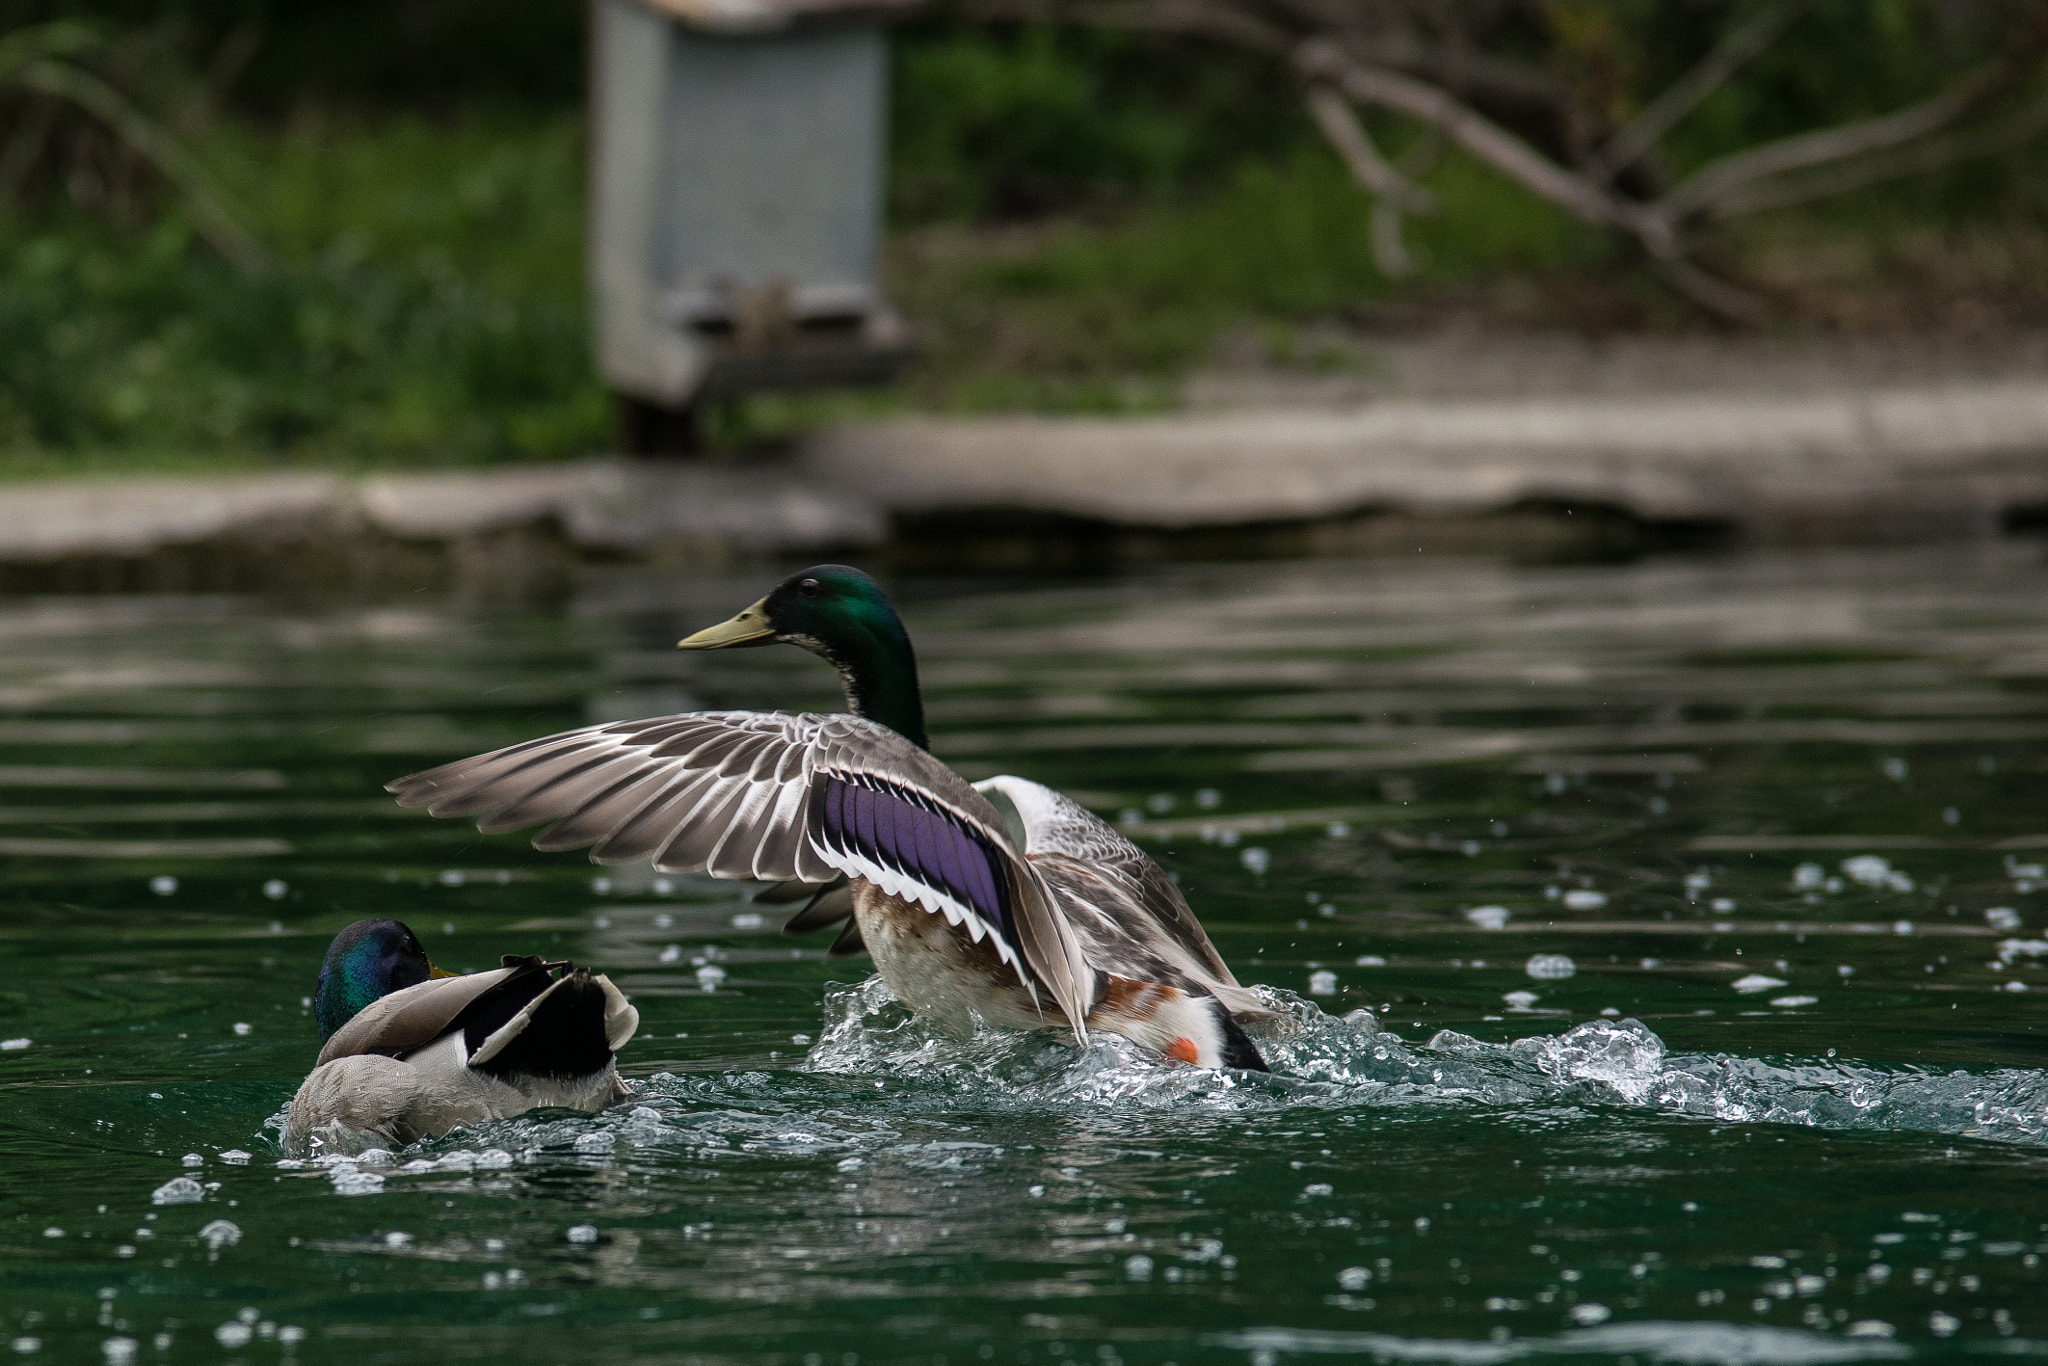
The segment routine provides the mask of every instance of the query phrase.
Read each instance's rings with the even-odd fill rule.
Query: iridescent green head
[[[679,641],[679,649],[745,648],[777,643],[791,643],[826,658],[841,674],[850,711],[892,728],[921,747],[927,746],[913,647],[903,624],[878,584],[863,571],[844,565],[820,565],[795,573],[732,619]]]
[[[322,1043],[369,1004],[392,992],[434,978],[454,975],[435,968],[413,932],[404,923],[387,919],[365,919],[347,926],[332,941],[319,973],[314,1000],[314,1012]]]

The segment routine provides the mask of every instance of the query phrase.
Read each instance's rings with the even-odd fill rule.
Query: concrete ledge
[[[821,433],[792,461],[740,464],[613,461],[354,479],[328,474],[46,481],[0,486],[0,565],[14,582],[109,586],[135,579],[101,571],[167,555],[241,554],[241,578],[259,581],[292,558],[325,560],[324,579],[432,578],[443,560],[476,577],[514,579],[528,566],[585,558],[718,559],[735,555],[798,556],[877,547],[894,535],[953,537],[963,554],[994,518],[1064,520],[1238,553],[1247,543],[1204,536],[1233,529],[1348,527],[1341,536],[1275,541],[1279,550],[1372,549],[1379,541],[1359,527],[1402,519],[1466,519],[1476,534],[1450,542],[1471,549],[1502,533],[1501,514],[1561,506],[1646,525],[1708,525],[1758,541],[1844,541],[1988,534],[2015,520],[2048,520],[2048,381],[2012,380],[1815,393],[1390,401],[1344,410],[1278,410],[1134,418],[909,419]],[[223,577],[189,565],[162,585],[207,584]],[[99,565],[97,571],[52,579],[35,566]]]
[[[0,486],[0,560],[18,562],[86,556],[132,556],[150,553],[168,544],[194,544],[236,535],[302,534],[311,524],[335,517],[347,503],[348,487],[337,475],[313,474],[197,479],[166,478],[47,480]]]
[[[457,543],[519,531],[545,531],[579,551],[616,556],[656,555],[677,546],[772,554],[875,543],[886,533],[883,512],[871,501],[845,498],[791,468],[735,468],[598,461],[570,465],[427,474],[384,474],[356,480],[325,474],[198,478],[88,479],[0,485],[0,563],[21,564],[79,559],[129,559],[176,548],[222,544],[384,539],[411,543]]]
[[[2006,382],[1900,391],[1852,391],[1810,396],[1683,396],[1466,402],[1392,401],[1347,412],[1255,412],[1132,419],[1088,418],[921,419],[837,432],[816,443],[810,462],[820,476],[878,498],[893,510],[1020,509],[1139,526],[1181,528],[1324,518],[1370,509],[1469,515],[1538,502],[1605,505],[1648,521],[1721,521],[1768,540],[1787,527],[1816,521],[1840,524],[1851,540],[1858,519],[1920,521],[1944,534],[1996,518],[2013,507],[2048,505],[2048,382]]]

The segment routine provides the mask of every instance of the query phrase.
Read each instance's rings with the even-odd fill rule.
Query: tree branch
[[[1633,214],[1626,203],[1550,161],[1527,143],[1438,88],[1401,74],[1355,62],[1333,43],[1315,38],[1297,47],[1292,57],[1296,70],[1309,79],[1334,86],[1355,101],[1391,109],[1438,129],[1449,139],[1538,195],[1596,225],[1632,227]]]
[[[1801,177],[1786,177],[1774,182],[1767,180],[1738,190],[1712,208],[1714,217],[1726,218],[1793,205],[1848,192],[1882,182],[1937,170],[1976,157],[1990,155],[2026,142],[2048,130],[2048,100],[2040,101],[1999,124],[1916,147],[1897,149],[1891,156],[1880,153]]]
[[[1556,165],[1530,146],[1440,90],[1411,78],[1359,64],[1329,43],[1312,40],[1295,50],[1294,64],[1308,79],[1327,83],[1356,101],[1391,109],[1431,126],[1497,171],[1594,226],[1621,231],[1636,239],[1659,274],[1705,310],[1733,323],[1756,324],[1766,313],[1757,297],[1716,278],[1687,259],[1667,219],[1582,176]]]
[[[2040,3],[2009,45],[2006,55],[1990,68],[1906,109],[1861,122],[1794,136],[1719,158],[1694,173],[1655,204],[1653,211],[1673,223],[1713,210],[1714,202],[1757,180],[1902,145],[1948,125],[1988,103],[2022,80],[2048,42],[2048,3]]]
[[[1404,207],[1426,212],[1434,207],[1434,197],[1410,181],[1379,152],[1342,95],[1327,85],[1313,85],[1305,96],[1314,120],[1354,176],[1371,195],[1371,239],[1376,266],[1391,280],[1410,276],[1416,268],[1401,238],[1401,218]]]
[[[1812,5],[1813,0],[1781,0],[1726,36],[1684,76],[1649,103],[1602,145],[1588,170],[1603,181],[1611,179],[1646,155],[1677,122],[1723,85],[1742,66],[1765,50]]]
[[[1340,93],[1325,84],[1311,87],[1306,97],[1311,113],[1356,178],[1372,193],[1396,199],[1405,207],[1422,212],[1433,211],[1435,198],[1385,158],[1355,117],[1350,105]]]

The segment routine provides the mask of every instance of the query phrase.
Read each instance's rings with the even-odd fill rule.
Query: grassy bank
[[[751,398],[715,416],[714,435],[733,448],[841,413],[882,409],[1107,411],[1164,407],[1225,334],[1257,337],[1263,362],[1311,369],[1356,364],[1355,354],[1303,336],[1430,326],[1452,315],[1478,325],[1607,329],[1704,325],[1606,240],[1458,155],[1427,159],[1438,210],[1407,225],[1419,273],[1396,286],[1374,267],[1363,197],[1268,71],[1239,61],[1212,61],[1179,86],[1126,39],[940,35],[905,43],[898,66],[889,287],[916,327],[926,356],[899,387],[877,394]],[[209,122],[196,140],[270,264],[242,271],[197,240],[167,202],[119,215],[58,192],[0,208],[0,473],[33,474],[95,469],[474,464],[578,457],[609,446],[609,404],[590,371],[582,283],[582,127],[573,107],[236,114]],[[1993,327],[2048,318],[2048,195],[2018,152],[2009,159],[1753,222],[1721,244],[1724,259],[1774,291],[1788,326]],[[1378,130],[1398,155],[1404,134]]]

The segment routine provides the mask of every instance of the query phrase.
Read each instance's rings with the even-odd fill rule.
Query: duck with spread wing
[[[1068,797],[1013,775],[970,784],[929,752],[913,647],[899,617],[873,579],[852,567],[825,564],[794,574],[732,619],[680,641],[684,650],[794,644],[821,656],[840,672],[850,714],[708,711],[584,727],[438,767],[389,784],[401,803],[442,816],[476,817],[486,833],[546,823],[533,845],[546,852],[588,847],[599,864],[651,859],[656,870],[781,883],[768,897],[812,896],[787,927],[798,934],[845,922],[834,953],[869,952],[889,989],[908,1007],[956,1035],[989,1026],[1113,1031],[1173,1059],[1210,1068],[1267,1069],[1240,1023],[1271,1014],[1233,977],[1170,877],[1141,850]]]

